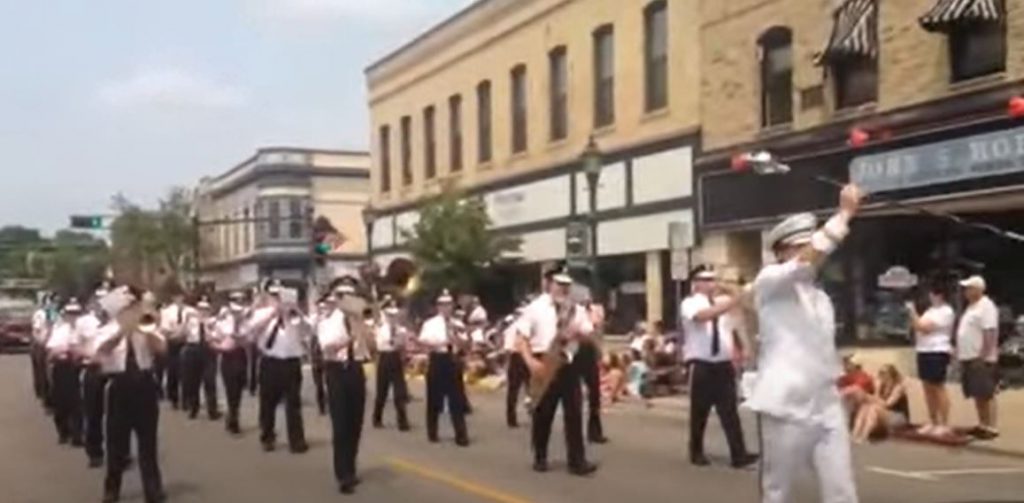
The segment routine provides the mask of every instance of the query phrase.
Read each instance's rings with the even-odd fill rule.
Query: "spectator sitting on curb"
[[[622,358],[617,353],[607,353],[601,361],[601,379],[602,406],[608,406],[618,402],[622,397],[626,395],[626,375],[623,368]]]
[[[879,383],[877,395],[869,395],[863,404],[858,408],[852,431],[852,438],[855,443],[862,443],[871,438],[884,438],[892,432],[909,424],[909,402],[903,377],[894,365],[886,364],[880,370],[878,374]]]
[[[867,398],[875,393],[875,384],[870,374],[863,370],[862,362],[858,354],[853,354],[843,357],[843,374],[836,382],[844,402],[851,413],[855,413],[857,409]]]

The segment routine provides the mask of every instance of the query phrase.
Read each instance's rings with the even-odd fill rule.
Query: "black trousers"
[[[206,346],[198,344],[186,344],[181,354],[182,376],[182,407],[193,416],[198,414],[200,407],[200,387],[205,398],[208,414],[214,416],[219,413],[216,382],[217,370],[217,355],[213,350]]]
[[[32,375],[33,389],[36,396],[46,408],[52,408],[49,381],[49,375],[47,357],[45,347],[41,344],[33,342],[30,350],[30,354],[32,367]]]
[[[366,381],[362,364],[354,363],[327,361],[325,365],[325,375],[329,399],[330,417],[332,426],[333,460],[335,477],[339,483],[350,482],[355,478],[357,459],[364,420],[366,396]]]
[[[158,463],[158,451],[157,442],[159,415],[157,385],[154,374],[148,371],[143,371],[130,374],[126,373],[111,375],[108,389],[107,442],[108,457],[105,489],[108,494],[120,494],[123,473],[129,458],[132,432],[135,434],[138,451],[137,459],[146,502],[158,501],[163,491],[162,479]]]
[[[509,427],[518,426],[518,410],[519,396],[520,392],[529,380],[529,370],[521,354],[515,352],[510,354],[507,371],[506,406],[506,420]]]
[[[52,386],[50,390],[53,407],[53,418],[58,435],[62,442],[69,441],[79,446],[82,441],[81,366],[73,361],[57,361],[52,364]]]
[[[249,345],[247,348],[249,371],[247,380],[249,388],[250,396],[256,396],[260,380],[259,373],[261,353],[255,345]]]
[[[107,378],[101,371],[97,365],[86,367],[83,378],[83,396],[85,432],[85,449],[87,456],[91,459],[104,459],[104,421],[106,405],[106,395]]]
[[[260,402],[259,413],[261,432],[261,443],[272,444],[276,439],[275,423],[277,406],[283,401],[284,405],[289,443],[292,449],[306,445],[301,405],[302,368],[300,358],[279,359],[264,355],[260,359]]]
[[[167,351],[163,358],[166,369],[166,397],[172,404],[177,405],[179,404],[181,388],[181,356],[184,345],[184,342],[179,340],[169,340],[167,343]]]
[[[460,352],[455,356],[456,367],[456,371],[458,375],[457,384],[457,392],[458,399],[464,405],[464,414],[472,414],[472,404],[470,403],[466,389],[464,377],[465,373],[465,362],[467,357],[465,353]]]
[[[554,417],[559,404],[561,402],[569,467],[580,467],[586,463],[585,448],[582,427],[582,394],[580,388],[580,378],[577,366],[567,362],[560,367],[546,391],[537,404],[534,413],[532,428],[532,442],[536,461],[548,461],[548,446]],[[537,355],[537,358],[542,359],[544,355]]]
[[[600,352],[595,343],[585,342],[580,345],[573,362],[577,367],[587,392],[587,406],[588,410],[587,437],[592,440],[604,437],[600,413],[601,407],[600,372],[599,366]]]
[[[426,417],[428,438],[432,441],[438,441],[438,423],[440,414],[446,403],[457,441],[462,442],[468,442],[468,435],[465,417],[466,406],[459,393],[459,383],[462,379],[462,375],[458,371],[458,365],[453,355],[448,353],[430,353],[427,375],[427,398]]]
[[[382,420],[384,407],[390,390],[394,387],[394,401],[399,427],[405,429],[409,427],[406,406],[408,399],[408,390],[405,376],[403,356],[400,351],[381,351],[379,354],[376,373],[375,402],[374,401],[373,420],[374,424],[380,424]]]
[[[713,406],[724,430],[732,459],[737,461],[747,454],[737,407],[736,377],[734,368],[731,362],[708,362],[696,360],[691,363],[690,406],[691,413],[689,451],[691,458],[704,454],[704,433],[710,412]]]
[[[327,409],[325,386],[325,364],[322,353],[319,349],[318,345],[314,343],[311,358],[311,375],[313,382],[315,397],[318,409],[321,415],[325,414]]]
[[[239,347],[221,354],[220,370],[225,391],[227,406],[227,416],[226,421],[229,427],[237,428],[239,420],[239,411],[243,393],[246,386],[248,375],[248,356],[245,348]]]

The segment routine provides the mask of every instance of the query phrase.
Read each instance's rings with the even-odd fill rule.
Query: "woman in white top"
[[[944,292],[939,287],[933,287],[929,293],[930,307],[920,316],[912,302],[908,304],[911,322],[916,335],[916,345],[918,373],[922,383],[930,420],[929,424],[923,426],[918,432],[925,435],[947,435],[951,433],[948,423],[950,410],[950,403],[945,384],[952,351],[952,334],[956,316],[952,307],[947,303]]]

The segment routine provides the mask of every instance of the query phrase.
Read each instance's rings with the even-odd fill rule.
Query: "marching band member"
[[[142,292],[130,287],[120,287],[114,289],[100,300],[110,320],[99,329],[97,354],[101,356],[104,372],[109,378],[107,421],[107,474],[104,484],[104,503],[119,502],[123,474],[130,454],[131,434],[135,433],[138,452],[138,464],[146,503],[160,503],[166,500],[158,461],[157,444],[159,416],[158,387],[154,372],[154,359],[168,349],[164,337],[157,328],[154,314],[143,312],[141,302]]]
[[[97,468],[103,465],[104,458],[104,441],[105,393],[107,382],[106,376],[102,373],[101,358],[96,353],[100,328],[107,319],[99,304],[99,300],[109,292],[105,287],[100,287],[95,293],[87,312],[78,318],[75,325],[81,341],[84,370],[82,381],[82,388],[85,434],[85,450],[89,460],[89,468]]]
[[[321,416],[326,415],[327,409],[323,352],[319,342],[319,337],[313,337],[310,346],[311,375],[313,383],[318,410]],[[325,300],[321,300],[317,305],[316,312],[310,316],[310,326],[319,328],[319,324],[326,320],[331,313],[331,304]]]
[[[469,446],[469,441],[465,417],[467,406],[459,392],[462,376],[459,372],[459,366],[456,360],[456,351],[466,346],[466,341],[458,334],[453,316],[453,298],[446,289],[436,299],[437,314],[423,323],[418,339],[419,344],[429,349],[430,353],[427,374],[427,406],[426,415],[428,439],[434,443],[439,442],[438,431],[438,419],[446,401],[455,434],[456,445],[464,447]]]
[[[308,452],[308,445],[306,441],[301,407],[302,359],[305,355],[310,328],[306,319],[294,304],[282,302],[283,286],[277,281],[267,287],[261,306],[254,310],[249,328],[261,352],[259,374],[259,419],[261,430],[260,440],[266,452],[275,450],[276,434],[275,427],[277,406],[284,402],[290,452],[297,454]]]
[[[66,444],[70,441],[71,445],[78,447],[82,446],[81,382],[80,350],[81,342],[74,324],[82,310],[76,299],[71,298],[61,311],[61,317],[54,325],[46,344],[47,360],[52,366],[51,374],[52,378],[50,390],[54,421],[59,438],[59,444]]]
[[[376,373],[375,400],[373,414],[373,425],[377,428],[383,427],[382,418],[384,408],[390,388],[394,387],[394,402],[399,430],[404,432],[410,429],[406,408],[408,393],[404,364],[404,350],[408,334],[406,329],[398,321],[399,310],[394,300],[387,296],[382,305],[382,319],[373,325],[378,355]]]
[[[325,319],[318,327],[317,337],[324,354],[332,431],[334,472],[341,494],[352,494],[359,481],[356,475],[356,465],[364,419],[366,392],[366,383],[363,364],[369,360],[371,348],[364,324],[357,310],[348,310],[346,305],[356,294],[354,278],[344,277],[334,291],[334,303]]]
[[[164,308],[160,313],[160,330],[166,341],[168,348],[167,354],[163,357],[166,374],[166,396],[174,409],[179,409],[181,390],[181,374],[182,370],[181,355],[184,344],[184,333],[185,317],[189,307],[185,305],[185,297],[183,293],[179,292],[173,295],[171,304]]]
[[[50,312],[53,301],[53,294],[46,294],[42,297],[39,307],[33,314],[31,322],[32,332],[31,357],[33,386],[35,394],[48,413],[53,410],[50,402],[49,377],[47,358],[46,344],[50,334],[51,324],[51,317]]]
[[[594,336],[581,340],[574,364],[579,366],[579,372],[583,383],[587,389],[586,399],[588,412],[587,429],[587,438],[590,443],[603,444],[608,442],[608,438],[605,436],[601,419],[601,398],[600,371],[601,351],[598,339],[604,320],[604,314],[602,304],[591,301],[584,307],[594,329]]]
[[[682,301],[680,310],[685,338],[685,353],[691,376],[690,393],[690,409],[691,413],[689,451],[691,463],[698,466],[706,466],[710,464],[704,452],[704,435],[707,422],[712,406],[717,412],[728,442],[733,468],[743,468],[756,462],[757,457],[747,452],[737,408],[736,372],[733,363],[734,335],[725,315],[731,311],[739,300],[739,296],[726,296],[716,303],[715,294],[719,287],[716,273],[710,266],[699,266],[690,274],[691,294]]]
[[[239,412],[243,391],[246,385],[248,370],[248,358],[246,348],[248,341],[244,329],[245,319],[247,315],[244,303],[245,298],[243,292],[232,292],[229,297],[229,304],[222,309],[217,318],[215,334],[214,349],[220,356],[221,363],[220,367],[227,403],[227,411],[225,427],[228,432],[234,435],[240,435]]]
[[[215,330],[215,320],[212,316],[212,306],[207,298],[203,297],[197,303],[195,308],[185,308],[184,313],[184,346],[181,353],[182,375],[182,408],[187,411],[190,419],[197,418],[200,407],[200,387],[205,398],[209,420],[217,421],[221,418],[217,398],[217,388],[216,384],[217,366],[216,354],[210,346]]]
[[[535,460],[533,470],[545,473],[548,469],[548,446],[552,424],[558,404],[562,404],[569,468],[570,473],[581,476],[592,474],[598,467],[586,460],[582,428],[582,403],[579,369],[573,362],[580,340],[592,335],[593,327],[586,312],[568,297],[573,280],[566,269],[553,269],[546,273],[548,291],[529,304],[517,324],[519,351],[531,373],[531,381],[547,380],[545,389],[533,389],[537,394],[532,425],[532,441]]]
[[[792,491],[794,481],[809,459],[819,479],[822,501],[826,503],[850,503],[858,500],[853,473],[847,419],[835,382],[840,374],[840,365],[836,350],[834,310],[828,295],[814,284],[820,265],[847,235],[850,222],[859,210],[862,194],[856,185],[847,185],[840,193],[840,210],[819,230],[813,214],[799,214],[785,220],[770,231],[766,241],[778,261],[761,269],[752,287],[759,324],[760,346],[757,378],[746,403],[749,408],[759,413],[763,444],[762,503],[782,503],[794,501]]]
[[[503,333],[503,348],[508,358],[506,382],[506,423],[509,428],[519,428],[518,415],[519,393],[529,380],[529,371],[522,356],[516,348],[518,339],[517,324],[523,312],[523,307],[519,307],[514,315],[506,317]]]

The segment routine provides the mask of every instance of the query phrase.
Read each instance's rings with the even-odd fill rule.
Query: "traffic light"
[[[313,222],[312,237],[312,241],[311,245],[313,257],[317,264],[324,265],[328,256],[334,251],[339,233],[326,217],[320,216]]]
[[[70,227],[76,229],[84,229],[95,230],[102,229],[104,221],[103,217],[94,215],[90,216],[75,215],[70,217]]]

